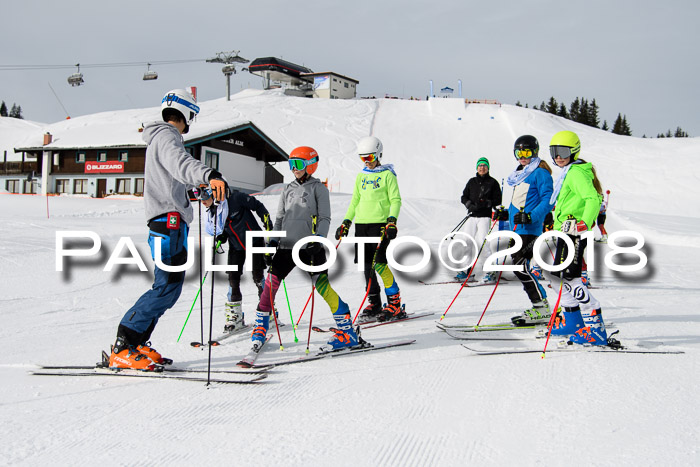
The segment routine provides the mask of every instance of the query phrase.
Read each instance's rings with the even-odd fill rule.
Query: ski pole
[[[294,335],[294,340],[296,344],[298,342],[298,338],[296,334],[296,330],[297,326],[294,323],[292,312],[286,287],[286,283],[284,279],[282,282],[288,307],[289,312],[290,316],[290,322],[291,322]]]
[[[201,220],[202,216],[201,203],[201,196],[199,196],[198,206],[199,208],[199,266],[199,272],[200,284],[203,284],[202,269],[203,271],[202,262],[202,224]],[[204,343],[204,336],[203,313],[203,301],[200,301],[200,342]]]
[[[558,298],[552,314],[548,323],[548,333],[547,337],[541,358],[545,358],[546,351],[551,334],[551,332],[560,302],[563,288],[564,272],[565,271],[561,271],[560,285],[559,289]],[[578,254],[580,243],[578,236],[575,240],[575,251],[574,258],[578,258]],[[553,261],[556,263],[561,263],[561,259],[564,254],[565,250],[562,246],[560,253],[559,261]],[[570,214],[568,217],[569,219],[574,218]]]
[[[372,284],[372,280],[375,276],[374,267],[379,249],[383,241],[386,232],[384,231],[381,236],[380,240],[375,249],[371,266],[371,274],[368,281],[367,289],[360,306],[353,319],[352,325],[354,324],[367,298]]]
[[[210,309],[210,320],[208,346],[207,382],[207,386],[210,386],[211,367],[212,345],[213,319],[214,296],[215,278],[215,274],[212,274],[211,286]],[[216,253],[221,242],[216,242],[212,252],[212,265],[216,264]],[[215,213],[214,218],[214,225],[213,232],[216,236],[217,228],[217,216]]]
[[[270,279],[270,287],[269,289],[270,301],[272,309],[271,313],[274,319],[275,324],[278,337],[280,345],[280,350],[282,351],[284,350],[283,345],[281,339],[281,335],[279,331],[279,327],[276,312],[272,291],[272,279]]]
[[[310,319],[308,335],[307,342],[307,346],[305,352],[307,354],[309,354],[310,338],[311,334],[313,317],[314,307],[314,299],[315,285],[312,285],[311,300],[311,306]]]
[[[459,290],[455,296],[450,304],[445,311],[441,316],[440,320],[444,319],[447,313],[461,292],[465,287],[474,270],[474,267],[472,267],[467,277],[461,285]],[[484,247],[486,240],[485,238],[478,252],[475,260],[474,265],[478,262],[478,259]],[[498,220],[494,220],[490,227],[489,231],[487,233],[486,237],[490,234],[497,221]]]
[[[301,313],[299,318],[294,326],[297,327],[300,321],[303,316],[308,304],[312,297],[313,293],[313,288],[312,291],[308,298]],[[337,250],[339,246],[342,241],[342,236],[336,245],[335,248]],[[291,315],[291,309],[290,311],[290,317]]]
[[[311,301],[313,294],[313,288],[312,291],[307,299],[307,300],[300,316],[297,322],[294,326],[298,326],[299,323],[304,314],[309,302]]]
[[[177,340],[178,343],[182,335],[187,324],[194,307],[201,292],[209,271],[207,271],[204,275],[192,304],[182,328]],[[220,246],[221,242],[219,241],[216,246],[216,250]]]

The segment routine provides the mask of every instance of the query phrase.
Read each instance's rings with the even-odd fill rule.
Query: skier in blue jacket
[[[530,263],[533,257],[533,246],[538,236],[542,234],[545,216],[551,211],[550,198],[553,191],[553,184],[550,166],[538,158],[539,144],[536,138],[530,135],[523,135],[516,140],[514,146],[514,155],[519,163],[515,170],[509,175],[507,182],[513,189],[512,199],[507,213],[504,209],[498,210],[495,215],[501,221],[507,217],[516,234],[520,236],[523,242],[522,248],[511,256],[513,265],[524,265],[524,270],[515,272],[533,306],[511,319],[515,325],[523,325],[547,322],[551,314],[544,289],[530,270]]]
[[[272,225],[268,211],[263,204],[252,196],[246,194],[236,190],[232,190],[227,198],[217,205],[211,195],[211,190],[205,189],[202,194],[202,202],[207,208],[207,214],[206,230],[208,234],[215,235],[217,241],[221,241],[222,245],[228,243],[228,266],[237,266],[237,270],[228,272],[229,286],[226,305],[226,321],[224,327],[224,332],[232,332],[240,330],[245,326],[240,283],[246,257],[246,233],[252,231],[261,231],[259,224],[253,215],[253,211],[258,215],[266,230],[272,230]],[[258,299],[262,293],[265,265],[263,254],[253,255],[252,262],[252,274],[253,280],[258,290]],[[251,242],[254,247],[263,247],[265,243],[263,237],[255,237]],[[216,223],[216,232],[213,231]]]

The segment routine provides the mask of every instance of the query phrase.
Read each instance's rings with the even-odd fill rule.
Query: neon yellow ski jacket
[[[397,178],[388,165],[385,170],[378,172],[361,172],[357,175],[351,201],[344,218],[361,224],[385,223],[388,217],[398,218],[401,205],[401,198]]]
[[[578,220],[583,220],[590,230],[598,215],[602,201],[602,196],[596,190],[593,184],[594,177],[591,163],[584,163],[582,164],[576,164],[570,167],[556,201],[556,206],[554,214],[554,229],[559,229],[564,221],[571,215]]]

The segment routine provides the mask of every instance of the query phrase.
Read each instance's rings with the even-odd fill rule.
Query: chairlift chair
[[[82,73],[80,73],[79,64],[76,64],[77,70],[77,72],[70,75],[67,80],[70,85],[73,86],[79,86],[85,83],[84,82],[84,81]]]
[[[143,80],[156,80],[158,77],[158,73],[155,71],[150,70],[150,63],[148,63],[148,68],[146,72],[145,72],[143,76]]]

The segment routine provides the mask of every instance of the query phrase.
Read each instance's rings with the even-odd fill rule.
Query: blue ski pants
[[[119,324],[143,335],[150,327],[155,325],[160,317],[177,302],[182,290],[185,276],[185,272],[166,272],[155,266],[154,281],[151,289],[144,293],[126,313]],[[188,227],[185,222],[181,222],[178,229],[171,229],[167,227],[166,216],[153,219],[149,223],[149,235],[148,242],[151,249],[151,254],[155,259],[154,248],[154,238],[161,237],[161,260],[164,265],[177,266],[184,265],[187,261],[187,243]]]

